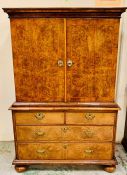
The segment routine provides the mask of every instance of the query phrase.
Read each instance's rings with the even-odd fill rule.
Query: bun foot
[[[28,167],[27,166],[23,166],[15,165],[15,170],[19,173],[21,173],[27,170]]]
[[[105,171],[109,173],[113,173],[116,169],[116,166],[108,166],[104,168]]]

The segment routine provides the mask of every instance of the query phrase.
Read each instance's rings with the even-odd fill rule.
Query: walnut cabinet
[[[62,9],[58,8],[22,9],[11,8],[3,10],[8,13],[10,18],[13,59],[15,86],[16,101],[11,107],[13,119],[16,157],[13,163],[18,172],[25,171],[27,166],[33,164],[96,164],[105,165],[105,170],[109,172],[114,172],[116,163],[115,156],[115,141],[117,114],[119,107],[115,100],[117,74],[118,56],[117,58],[120,20],[121,15],[125,8],[67,8]]]

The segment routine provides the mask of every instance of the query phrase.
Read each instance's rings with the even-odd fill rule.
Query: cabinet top
[[[110,7],[106,7],[104,8],[3,8],[4,11],[8,14],[10,18],[16,18],[21,17],[25,18],[30,17],[34,18],[43,17],[55,17],[60,18],[67,17],[71,18],[72,17],[91,17],[95,18],[99,17],[104,18],[120,18],[122,13],[127,9],[127,7],[116,7],[108,8]]]

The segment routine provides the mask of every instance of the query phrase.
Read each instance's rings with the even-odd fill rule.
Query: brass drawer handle
[[[44,136],[45,134],[45,132],[41,131],[37,131],[34,133],[38,136]]]
[[[84,153],[89,154],[93,154],[94,152],[94,150],[88,149],[87,148],[84,152]]]
[[[59,67],[63,67],[64,65],[64,64],[63,60],[58,60],[58,65]]]
[[[93,120],[95,117],[95,115],[90,113],[86,113],[85,116],[86,119],[89,120]]]
[[[36,152],[40,154],[45,154],[46,152],[46,150],[42,149],[44,150],[37,150]]]
[[[91,138],[93,137],[94,133],[94,132],[88,129],[89,130],[85,130],[84,133],[86,137]]]
[[[44,113],[38,112],[40,113],[36,113],[35,116],[38,120],[41,120],[45,117]]]
[[[62,127],[62,131],[65,133],[70,129],[68,127],[64,127],[63,129]]]

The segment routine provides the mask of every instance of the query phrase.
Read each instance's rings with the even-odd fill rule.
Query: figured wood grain
[[[116,113],[106,113],[102,112],[98,113],[95,113],[91,111],[90,113],[82,112],[82,113],[77,112],[73,113],[75,112],[70,112],[66,113],[66,123],[69,124],[76,124],[81,125],[79,124],[90,125],[114,125],[115,123]],[[88,119],[87,116],[88,114],[93,116],[93,118],[92,119]]]
[[[39,141],[96,141],[113,141],[113,127],[111,126],[69,126],[63,125],[65,126],[16,126],[17,141]]]
[[[28,143],[29,144],[25,143],[19,143],[17,144],[18,150],[18,156],[17,154],[18,159],[27,160],[45,160],[49,159],[47,160],[55,159],[53,160],[60,159],[64,159],[64,149],[61,143],[46,143],[40,144],[42,143],[30,143],[32,144]]]
[[[65,129],[66,132],[63,132],[63,140],[68,141],[85,141],[92,142],[90,141],[98,142],[102,141],[105,142],[109,141],[113,141],[113,127],[111,126],[67,126],[65,127],[66,131]]]
[[[35,111],[27,112],[23,111],[25,112],[15,112],[14,115],[16,124],[29,125],[27,124],[31,125],[44,124],[63,124],[64,122],[64,113],[62,112],[51,112]],[[37,119],[36,115],[37,113],[41,113],[45,116],[41,119]]]
[[[111,160],[113,158],[112,155],[112,144],[110,143],[84,143],[86,144],[82,143],[77,143],[73,144],[69,143],[68,144],[66,151],[66,158],[69,159],[76,159],[93,160],[105,160],[103,159],[107,160]],[[90,152],[91,150],[91,154]]]
[[[113,102],[115,98],[115,88],[116,76],[117,54],[118,45],[119,23],[119,19],[79,19],[71,18],[73,19],[67,19],[67,60],[70,59],[72,60],[73,64],[71,67],[67,67],[67,101],[72,102]]]
[[[64,63],[64,57],[65,53],[64,48],[64,23],[63,19],[50,19],[42,18],[40,19],[11,19],[11,25],[12,43],[13,51],[14,73],[15,81],[16,97],[16,101],[24,102],[28,102],[55,101],[64,101],[64,66],[60,67],[58,65],[58,60],[62,60]]]
[[[16,129],[17,137],[17,141],[39,141],[43,140],[48,141],[55,141],[62,140],[62,127],[58,126],[17,126]]]
[[[110,143],[72,143],[49,143],[19,143],[17,144],[18,150],[18,159],[27,160],[48,160],[55,159],[53,160],[59,159],[76,160],[112,160],[112,144]],[[89,154],[85,152],[87,150],[93,150],[92,154]],[[43,152],[44,150],[44,153],[38,153],[37,154],[38,150]],[[66,145],[66,149],[65,147]]]

